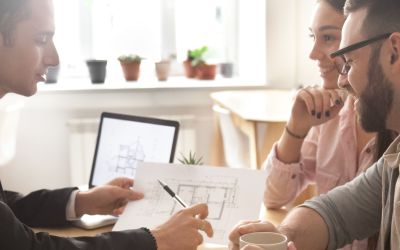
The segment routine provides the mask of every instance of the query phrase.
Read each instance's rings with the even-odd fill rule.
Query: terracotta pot
[[[196,71],[196,78],[200,79],[201,80],[214,80],[216,75],[216,73],[217,65],[213,64],[200,64],[202,65],[198,65]]]
[[[134,61],[130,62],[120,62],[126,81],[137,81],[139,77],[140,73],[140,62],[137,62]]]
[[[170,62],[168,61],[160,61],[155,63],[155,69],[158,81],[165,81],[168,79],[170,68]]]
[[[191,63],[191,61],[185,60],[183,63],[186,77],[190,78],[194,78],[196,75],[196,67],[193,67]]]

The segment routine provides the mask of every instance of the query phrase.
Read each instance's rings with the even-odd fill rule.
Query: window
[[[143,61],[143,69],[142,76],[154,71],[153,62],[172,57],[176,57],[178,62],[185,61],[187,50],[207,45],[209,49],[207,56],[208,61],[216,63],[232,62],[236,65],[237,73],[242,76],[246,72],[249,62],[242,63],[241,59],[261,62],[263,70],[257,70],[257,74],[261,75],[265,70],[265,9],[264,0],[246,1],[242,0],[96,0],[54,0],[55,6],[57,31],[55,41],[59,51],[64,76],[87,76],[87,71],[84,61],[89,58],[109,59],[108,74],[121,75],[117,59],[120,54],[135,53],[147,59]],[[250,74],[254,76],[255,72],[251,70]]]

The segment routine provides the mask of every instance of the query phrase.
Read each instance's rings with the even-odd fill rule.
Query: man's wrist
[[[76,216],[75,205],[76,201],[76,197],[79,191],[80,190],[74,190],[70,195],[69,199],[66,206],[66,220],[70,221],[78,219],[79,217]]]
[[[86,194],[88,192],[78,192],[76,196],[75,203],[75,208],[76,216],[79,217],[83,216],[85,214],[89,214],[88,208],[86,208],[86,204],[85,200]]]

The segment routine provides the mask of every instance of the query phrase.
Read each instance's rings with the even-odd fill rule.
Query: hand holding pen
[[[177,195],[170,189],[170,187],[160,180],[158,180],[158,181],[165,191],[180,204],[181,204],[183,208],[184,208],[188,207],[186,203]]]
[[[169,221],[160,227],[153,230],[152,231],[157,239],[158,230],[163,229],[169,229],[166,231],[173,231],[177,234],[181,235],[182,233],[190,233],[190,229],[194,227],[195,229],[203,231],[207,234],[208,238],[213,236],[213,230],[211,225],[206,219],[208,215],[208,208],[207,204],[199,204],[188,207],[186,203],[177,195],[172,191],[170,187],[166,184],[160,180],[158,180],[159,183],[168,194],[180,204],[184,208],[172,216]],[[197,244],[201,244],[203,240],[203,236],[198,233],[197,237],[191,238],[192,241],[196,241]],[[182,227],[186,228],[185,232],[182,232]],[[190,249],[188,248],[182,248],[185,249]],[[181,247],[183,245],[178,245]],[[174,247],[170,249],[175,249]]]

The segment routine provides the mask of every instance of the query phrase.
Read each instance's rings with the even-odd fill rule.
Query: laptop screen
[[[111,113],[102,113],[97,139],[89,185],[91,187],[107,183],[117,177],[124,176],[134,178],[138,162],[146,162],[169,163],[173,162],[179,127],[179,123],[175,121]]]

